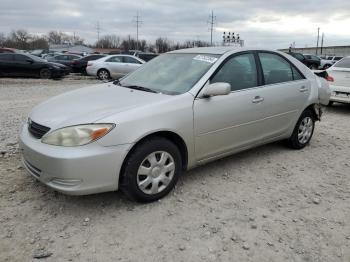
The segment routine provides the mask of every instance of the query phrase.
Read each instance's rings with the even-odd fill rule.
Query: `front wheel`
[[[295,127],[291,136],[287,141],[288,145],[292,148],[297,149],[301,149],[305,147],[310,141],[312,137],[315,125],[315,117],[312,111],[310,110],[305,110],[300,117]]]
[[[40,78],[43,79],[47,79],[51,78],[51,71],[47,68],[43,68],[42,70],[41,68],[39,75],[40,73]]]
[[[132,152],[125,162],[121,177],[121,188],[128,197],[140,202],[148,202],[155,201],[163,197],[169,193],[175,185],[182,171],[182,163],[180,151],[176,145],[167,139],[162,137],[153,137],[142,142],[133,149]]]

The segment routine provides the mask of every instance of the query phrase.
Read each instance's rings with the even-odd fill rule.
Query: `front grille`
[[[29,119],[28,128],[29,133],[33,135],[34,137],[39,139],[43,137],[50,129],[50,128],[39,124],[34,122],[30,120]]]

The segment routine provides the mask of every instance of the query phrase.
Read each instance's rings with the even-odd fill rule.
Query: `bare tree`
[[[95,46],[101,48],[119,48],[121,42],[120,37],[119,37],[115,35],[105,35],[96,42]]]
[[[170,45],[169,41],[165,38],[160,37],[156,39],[155,43],[155,47],[158,53],[162,53],[167,52],[170,50]]]

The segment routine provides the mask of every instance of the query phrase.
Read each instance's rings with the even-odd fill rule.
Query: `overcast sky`
[[[214,37],[215,42],[221,41],[223,31],[233,31],[240,34],[245,41],[247,46],[254,46],[274,48],[284,48],[295,42],[297,47],[316,46],[317,30],[318,26],[325,35],[325,45],[350,45],[350,0],[293,0],[289,1],[277,0],[206,0],[150,0],[146,1],[104,0],[51,0],[47,1],[39,0],[0,0],[0,32],[8,33],[13,29],[26,29],[32,33],[45,33],[51,30],[60,30],[71,34],[75,33],[85,39],[89,43],[93,43],[97,40],[96,25],[98,20],[101,27],[101,34],[116,34],[122,37],[129,35],[136,37],[136,28],[133,21],[138,10],[143,22],[139,31],[139,39],[153,40],[159,36],[166,37],[172,41],[199,40],[210,41],[210,36],[207,22],[212,9],[216,18]]]

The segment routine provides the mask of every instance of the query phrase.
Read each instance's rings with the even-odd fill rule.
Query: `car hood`
[[[127,88],[115,85],[110,82],[105,84],[100,84],[89,87],[79,89],[62,94],[52,98],[38,105],[34,108],[29,116],[33,121],[45,126],[55,129],[68,126],[95,122],[106,117],[131,109],[149,105],[153,103],[161,102],[172,99],[173,96],[155,93],[151,93]]]

